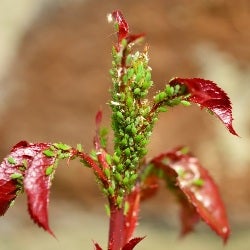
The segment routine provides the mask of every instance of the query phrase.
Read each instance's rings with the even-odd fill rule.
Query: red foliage
[[[153,164],[155,168],[160,169],[165,173],[164,178],[170,186],[170,190],[176,195],[182,207],[181,215],[182,223],[182,235],[193,229],[194,225],[198,220],[196,213],[220,236],[226,241],[230,234],[230,230],[224,205],[222,201],[217,187],[213,180],[208,173],[200,164],[196,158],[189,154],[181,153],[183,152],[179,149],[160,155],[152,160],[149,164]],[[175,171],[175,175],[171,174],[170,169]]]
[[[46,169],[50,166],[54,164],[56,158],[47,156],[42,152],[52,145],[48,143],[40,143],[34,144],[23,141],[13,147],[11,152],[3,161],[0,168],[0,206],[1,216],[5,213],[11,203],[16,197],[18,190],[24,188],[28,199],[28,209],[31,217],[34,221],[36,223],[50,233],[53,234],[48,223],[48,213],[49,191],[51,180],[51,174],[46,176]]]
[[[124,250],[133,250],[136,245],[142,240],[146,237],[137,237],[132,239],[121,249]]]
[[[127,43],[127,44],[131,43],[140,38],[144,37],[144,34],[129,34],[129,26],[125,19],[124,18],[121,12],[122,11],[117,10],[117,11],[112,12],[112,16],[117,24],[118,24],[118,29],[117,33],[118,41],[117,49],[119,52],[120,48],[120,45],[123,39],[126,39]]]
[[[127,37],[129,31],[129,27],[128,24],[124,18],[121,12],[122,11],[115,11],[112,13],[112,17],[114,18],[118,25],[118,30],[117,34],[118,38],[118,42],[119,44],[122,40],[123,39]]]
[[[1,172],[0,189],[0,216],[4,215],[7,210],[9,207],[12,201],[16,198],[16,194],[17,188],[14,181],[10,180],[5,180],[2,173]]]
[[[233,118],[232,117],[232,109],[230,100],[226,93],[212,81],[198,78],[175,78],[169,82],[171,86],[178,84],[187,86],[188,91],[191,95],[189,99],[190,102],[196,103],[202,107],[200,108],[206,108],[210,110],[217,115],[218,118],[224,123],[227,128],[233,135],[237,135],[232,125]]]
[[[143,167],[138,165],[138,178],[131,189],[125,190],[126,186],[115,183],[115,179],[109,178],[115,176],[115,166],[111,155],[107,155],[105,133],[101,133],[102,112],[100,110],[96,116],[96,133],[94,140],[96,158],[62,143],[30,143],[23,141],[14,146],[10,153],[3,161],[0,166],[0,215],[4,215],[11,203],[23,189],[27,193],[29,213],[34,222],[53,235],[49,225],[48,216],[49,191],[58,158],[70,160],[78,156],[85,165],[91,167],[108,198],[110,211],[110,225],[108,250],[132,250],[145,237],[132,238],[137,223],[140,204],[140,200],[145,200],[153,196],[159,188],[159,179],[163,178],[169,188],[176,196],[181,206],[180,215],[182,226],[181,234],[184,235],[191,231],[201,217],[226,243],[230,233],[227,215],[217,187],[207,171],[200,164],[197,159],[190,154],[185,153],[181,148],[162,154],[156,157]],[[225,92],[211,81],[198,78],[187,79],[183,78],[176,78],[170,81],[170,86],[181,85],[186,86],[186,91],[182,97],[188,95],[187,100],[197,104],[202,108],[206,108],[215,113],[233,135],[237,135],[232,125],[232,109],[230,100]],[[112,16],[116,23],[118,42],[116,48],[118,52],[122,46],[121,69],[125,68],[125,61],[128,51],[126,45],[144,36],[144,34],[130,35],[128,24],[120,11],[113,11]],[[102,250],[98,243],[94,243],[95,250]],[[119,196],[121,189],[124,197]],[[118,204],[118,198],[122,199]],[[156,111],[152,108],[151,112]]]
[[[95,250],[103,250],[98,243],[94,243],[95,247]]]

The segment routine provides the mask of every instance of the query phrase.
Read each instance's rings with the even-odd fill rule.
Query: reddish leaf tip
[[[146,237],[146,236],[142,237],[137,237],[130,240],[122,249],[123,250],[133,250],[136,245]]]
[[[102,112],[103,111],[99,110],[96,115],[95,120],[96,126],[99,130],[100,125],[102,121]]]
[[[114,20],[118,25],[117,35],[118,39],[118,44],[116,48],[118,51],[120,50],[121,42],[124,38],[125,40],[126,38],[127,44],[129,44],[135,41],[140,38],[144,37],[145,35],[144,33],[140,34],[129,34],[129,26],[122,13],[120,10],[114,10],[111,15],[108,15],[108,19]]]
[[[98,243],[93,242],[95,247],[95,250],[103,250]]]
[[[126,38],[128,34],[129,30],[129,28],[128,24],[123,16],[122,12],[118,10],[114,11],[113,10],[112,15],[113,19],[118,23],[118,29],[117,33],[118,37],[118,45],[122,40],[122,39]]]

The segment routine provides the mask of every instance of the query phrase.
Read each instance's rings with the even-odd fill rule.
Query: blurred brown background
[[[169,79],[175,76],[186,77],[203,77],[217,82],[229,95],[233,103],[234,127],[242,138],[232,137],[218,120],[195,107],[174,109],[162,116],[155,129],[149,149],[149,157],[178,145],[189,145],[194,153],[217,181],[228,210],[233,227],[232,241],[225,249],[249,249],[250,219],[249,149],[250,141],[249,91],[250,73],[250,2],[246,0],[206,0],[194,1],[176,0],[155,1],[75,0],[35,0],[19,0],[14,4],[7,0],[1,0],[0,7],[0,158],[4,157],[15,143],[23,139],[34,142],[43,141],[60,141],[73,145],[81,142],[87,151],[91,150],[94,131],[94,115],[100,107],[104,110],[104,124],[108,127],[110,110],[108,104],[110,81],[108,73],[110,66],[110,48],[115,39],[112,27],[106,20],[106,14],[115,9],[121,9],[129,23],[132,32],[146,32],[146,42],[150,47],[150,64],[153,69],[153,77],[155,84],[152,90],[152,94],[167,83]],[[103,210],[104,200],[97,187],[92,172],[73,162],[68,169],[63,163],[57,172],[51,196],[51,223],[58,238],[59,243],[34,227],[25,212],[25,198],[18,199],[16,206],[0,221],[0,249],[11,249],[74,249],[91,249],[91,238],[104,243],[106,239],[106,221]],[[189,249],[222,249],[221,244],[211,232],[201,226],[200,231],[181,242],[176,241],[178,227],[177,223],[177,206],[172,204],[173,200],[166,191],[162,191],[154,200],[143,206],[141,235],[148,235],[147,240],[137,249]]]

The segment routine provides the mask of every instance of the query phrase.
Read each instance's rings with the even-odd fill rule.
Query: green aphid
[[[158,117],[153,117],[152,122],[154,123],[158,121]]]
[[[132,162],[134,165],[138,164],[139,160],[139,157],[135,157],[132,161]]]
[[[122,181],[122,177],[120,173],[115,173],[115,177],[118,182],[121,182]]]
[[[131,118],[129,117],[127,117],[125,121],[128,126],[131,122]]]
[[[175,98],[171,100],[168,102],[168,105],[173,107],[174,106],[179,105],[181,101],[180,98]]]
[[[128,143],[127,139],[124,137],[120,142],[121,147],[122,146],[126,146]]]
[[[131,132],[134,136],[137,132],[137,130],[135,126],[133,124],[131,127]]]
[[[98,160],[97,155],[95,150],[93,150],[90,152],[90,156],[93,160],[97,161]]]
[[[155,102],[158,103],[164,100],[166,97],[167,96],[165,92],[161,92],[157,94],[154,98]]]
[[[100,143],[102,148],[106,148],[107,144],[107,139],[105,137],[101,137],[100,139]]]
[[[122,151],[118,146],[115,150],[116,155],[119,157],[122,155]]]
[[[136,113],[133,109],[130,113],[130,117],[135,117],[136,115]]]
[[[19,168],[22,169],[26,170],[28,166],[28,162],[25,158],[22,162],[22,166]]]
[[[43,154],[47,157],[55,157],[56,156],[55,152],[49,149],[47,149],[43,151]]]
[[[148,139],[145,138],[140,141],[140,146],[146,146],[148,143]]]
[[[121,43],[123,47],[123,48],[127,47],[127,39],[122,39]]]
[[[48,176],[52,174],[54,170],[54,165],[51,165],[47,167],[45,171],[46,176]]]
[[[116,113],[116,117],[119,119],[124,119],[124,117],[122,113],[123,112],[117,111]]]
[[[123,93],[120,93],[119,97],[119,101],[122,101],[122,103],[125,99],[125,93],[121,92]]]
[[[76,151],[82,152],[83,150],[83,148],[81,144],[77,144],[76,149],[78,150]]]
[[[125,154],[128,158],[131,154],[130,148],[126,148],[124,151]]]
[[[116,66],[116,63],[113,59],[112,63],[111,63],[113,68],[117,67]]]
[[[196,179],[192,181],[192,184],[198,187],[202,187],[204,184],[204,180],[200,178],[198,179]]]
[[[148,92],[147,90],[143,90],[145,91],[141,91],[140,96],[141,98],[145,98],[147,96]]]
[[[134,69],[133,68],[129,68],[127,71],[127,75],[128,79],[131,79],[134,75]]]
[[[110,171],[107,167],[106,169],[105,167],[104,172],[107,178],[110,178],[111,174],[110,176]]]
[[[107,161],[108,165],[112,165],[112,159],[111,155],[107,154],[106,155],[106,163]]]
[[[138,72],[136,75],[135,82],[138,83],[140,82],[143,77],[144,76],[142,72]]]
[[[129,211],[130,205],[128,201],[126,201],[124,205],[124,215],[127,215],[128,211]]]
[[[109,194],[109,195],[114,196],[114,192],[115,194],[113,187],[109,186],[107,190]]]
[[[121,207],[123,201],[123,197],[121,196],[117,196],[116,201],[118,206]]]
[[[137,74],[141,74],[144,75],[145,71],[143,64],[143,62],[139,62],[136,69],[137,69]]]
[[[124,84],[126,85],[128,82],[128,76],[125,74],[124,74],[122,79]]]
[[[129,140],[129,145],[132,146],[134,145],[134,141],[132,137],[130,137]]]
[[[177,173],[179,177],[184,178],[185,174],[185,171],[181,168],[179,169],[177,169]],[[165,161],[165,165],[167,165],[169,161],[168,159],[166,163]]]
[[[153,82],[149,80],[145,79],[145,80],[142,85],[142,88],[145,89],[149,89],[152,85]]]
[[[134,88],[134,93],[135,95],[139,95],[141,91],[141,89],[140,88],[136,88],[135,90]]]
[[[61,153],[61,152],[58,154],[58,158],[61,159],[65,159],[70,157],[70,153],[66,152],[67,153]]]
[[[124,177],[122,181],[123,185],[126,186],[127,186],[129,182],[129,178],[128,177]]]
[[[109,72],[112,77],[116,76],[116,72],[112,69],[110,69]]]
[[[181,100],[180,103],[185,106],[190,106],[192,104],[190,102],[185,100]]]
[[[162,107],[162,106],[158,108],[157,111],[162,112],[167,112],[168,109],[166,107]]]
[[[99,133],[101,137],[104,137],[108,135],[108,128],[104,127],[101,128]]]
[[[9,164],[15,165],[16,164],[16,160],[12,157],[10,155],[10,158],[9,156],[7,160]]]
[[[111,214],[110,207],[109,205],[105,204],[105,207],[104,205],[106,213],[109,218]]]
[[[148,70],[147,70],[145,78],[145,82],[150,83],[151,83],[151,80],[150,82],[151,78],[151,72]],[[150,87],[149,85],[148,87]],[[150,85],[151,85],[152,84],[150,84]]]
[[[174,93],[174,87],[170,86],[171,85],[166,85],[165,92],[167,95],[168,96],[172,96]]]
[[[130,124],[126,126],[125,131],[127,132],[131,132],[132,126],[132,124]]]
[[[116,167],[117,171],[120,172],[121,172],[124,168],[123,164],[118,164]]]
[[[136,174],[133,174],[130,178],[130,182],[134,183],[134,181],[138,178],[138,174],[134,173]]]
[[[186,146],[180,149],[180,150],[182,154],[188,154],[190,151],[189,147]]]
[[[14,173],[10,175],[10,178],[14,180],[15,179],[23,179],[23,175],[20,173]]]
[[[131,160],[130,159],[126,159],[125,164],[126,166],[130,166],[131,164]]]
[[[148,149],[142,148],[139,153],[140,153],[141,157],[142,156],[146,155],[148,151],[146,150]]]
[[[128,54],[126,58],[126,65],[127,67],[131,65],[132,59],[133,59],[131,54]]]
[[[214,112],[210,109],[206,109],[206,110],[210,115],[214,115]]]
[[[116,65],[118,65],[122,62],[121,61],[122,56],[121,55],[117,53],[117,54],[114,55],[114,60]]]
[[[180,88],[180,85],[176,84],[178,85],[175,85],[174,90],[174,94],[178,94],[180,90],[181,86]]]
[[[133,105],[133,98],[129,96],[126,98],[126,105],[129,107],[127,108],[131,108]]]
[[[131,178],[130,177],[133,172],[134,171],[128,170],[126,170],[125,173],[125,177]]]
[[[115,153],[112,158],[113,162],[116,164],[118,164],[120,161],[120,157],[118,157]]]
[[[114,29],[117,33],[119,30],[119,26],[118,22],[115,22],[114,25]],[[116,54],[116,51],[115,52]]]
[[[143,135],[141,134],[139,134],[135,136],[135,139],[136,143],[142,142],[140,141],[143,139]]]

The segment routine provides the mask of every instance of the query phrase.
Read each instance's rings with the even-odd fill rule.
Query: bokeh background
[[[233,104],[234,126],[241,137],[235,137],[229,134],[220,122],[212,116],[196,107],[176,108],[163,115],[155,128],[149,148],[149,157],[178,145],[189,145],[217,182],[226,205],[232,226],[232,234],[231,239],[225,248],[215,234],[201,223],[196,232],[184,239],[178,241],[178,207],[169,193],[163,189],[153,200],[142,206],[141,221],[137,236],[148,236],[136,249],[190,249],[195,250],[218,249],[250,249],[250,169],[249,165],[250,127],[249,107],[250,103],[250,2],[246,0],[195,0],[191,1],[179,0],[147,0],[141,1],[127,0],[121,1],[105,0],[22,0],[16,1],[0,0],[0,157],[3,158],[14,144],[23,139],[34,142],[47,141],[60,141],[73,145],[81,142],[87,152],[91,150],[94,131],[94,119],[96,111],[101,107],[104,112],[104,125],[109,126],[109,116],[110,112],[108,104],[110,82],[108,71],[111,64],[110,48],[116,39],[111,25],[107,23],[106,15],[116,8],[122,10],[129,23],[132,32],[146,32],[146,42],[150,47],[150,64],[153,69],[153,77],[155,84],[152,90],[152,94],[162,87],[174,76],[187,77],[203,77],[217,82],[229,95]],[[91,238],[105,246],[107,234],[107,219],[104,212],[104,199],[97,187],[92,172],[73,162],[68,168],[64,163],[58,169],[51,193],[50,216],[51,226],[57,237],[57,241],[32,224],[26,211],[26,196],[20,197],[13,208],[0,220],[0,249],[5,250],[54,249],[93,249]]]

